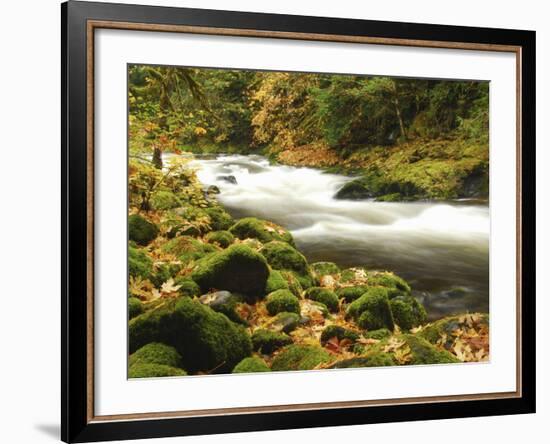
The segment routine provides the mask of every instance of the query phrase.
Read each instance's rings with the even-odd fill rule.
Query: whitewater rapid
[[[410,281],[417,296],[423,301],[432,317],[464,311],[488,311],[489,233],[490,223],[488,206],[465,202],[436,203],[432,202],[396,203],[337,200],[332,197],[342,185],[351,179],[343,175],[329,174],[311,168],[271,165],[265,157],[254,155],[224,155],[216,157],[197,159],[192,162],[200,181],[206,185],[216,185],[220,190],[219,201],[234,217],[255,216],[276,222],[291,231],[299,248],[311,262],[322,260],[334,261],[342,267],[363,266],[394,271]],[[222,176],[233,176],[237,184],[231,182]]]

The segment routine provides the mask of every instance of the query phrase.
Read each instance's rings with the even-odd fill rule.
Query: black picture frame
[[[64,442],[84,442],[299,428],[498,415],[535,413],[535,32],[528,31],[420,24],[192,9],[70,1],[61,5],[62,39],[62,127],[62,276],[62,388],[61,435]],[[88,359],[90,339],[93,334],[93,313],[87,301],[90,283],[89,219],[90,163],[87,148],[90,142],[87,80],[89,76],[87,42],[89,30],[88,23],[92,21],[101,21],[242,30],[258,30],[264,32],[312,34],[319,36],[367,37],[377,39],[440,42],[440,46],[451,46],[455,43],[490,45],[510,45],[518,48],[521,60],[518,73],[521,78],[520,101],[519,175],[521,179],[518,195],[521,211],[518,268],[522,271],[518,291],[522,294],[520,310],[519,348],[521,392],[519,396],[495,399],[451,400],[441,402],[394,404],[359,407],[342,407],[289,411],[261,412],[162,418],[97,421],[90,414],[90,374],[93,370]]]

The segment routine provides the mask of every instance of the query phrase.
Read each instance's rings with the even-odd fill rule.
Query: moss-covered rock
[[[177,276],[174,281],[176,286],[179,286],[178,294],[182,296],[193,297],[199,296],[201,294],[201,290],[198,284],[190,278],[186,276]]]
[[[394,323],[389,301],[387,290],[381,287],[372,287],[358,299],[351,303],[347,310],[347,315],[353,318],[357,323],[359,327],[370,330],[374,330],[382,328],[394,329]]]
[[[346,339],[354,342],[358,340],[360,336],[358,332],[353,331],[337,325],[328,325],[323,331],[321,335],[320,340],[321,344],[323,345],[332,338],[336,337],[340,341]]]
[[[253,357],[249,357],[244,359],[239,363],[235,367],[232,372],[236,374],[239,373],[248,373],[269,372],[271,371],[265,362],[260,358],[255,356]]]
[[[301,322],[301,318],[299,314],[292,312],[281,312],[276,315],[272,323],[271,322],[271,327],[277,330],[288,334],[295,330],[299,326]]]
[[[426,323],[427,317],[426,310],[418,300],[412,296],[396,296],[390,300],[390,304],[395,324],[396,323],[402,330],[408,330],[417,327]]]
[[[247,325],[247,322],[240,317],[236,310],[239,298],[228,291],[218,291],[204,295],[199,298],[200,302],[207,305],[215,311],[225,315],[234,322]]]
[[[150,279],[153,284],[157,287],[160,287],[164,283],[170,279],[175,277],[181,268],[181,264],[171,263],[163,263],[154,268],[152,275]]]
[[[336,362],[329,367],[331,369],[358,368],[370,367],[374,367],[393,366],[398,364],[390,353],[378,352],[364,356],[357,357],[341,360]]]
[[[332,312],[338,311],[338,298],[334,292],[326,288],[320,287],[310,287],[305,291],[304,296],[309,299],[319,302],[323,304]]]
[[[274,371],[305,370],[311,370],[323,363],[327,363],[331,361],[331,355],[325,350],[319,346],[303,345],[290,345],[281,350],[281,351],[273,360],[271,369]]]
[[[159,364],[177,368],[181,367],[181,357],[175,348],[161,343],[149,343],[131,354],[129,358],[129,367],[133,366],[137,364]]]
[[[278,241],[273,241],[264,245],[264,246],[259,252],[264,256],[271,267],[278,270],[284,270],[293,272],[293,273],[303,288],[308,288],[315,285],[316,281],[304,256],[287,243]]]
[[[480,325],[489,326],[489,314],[474,313],[472,314],[467,314],[447,317],[436,321],[425,326],[422,329],[417,335],[429,341],[430,343],[435,344],[442,342],[442,339],[447,339],[448,344],[442,344],[447,347],[454,343],[454,332],[462,330],[468,330],[473,327],[475,328]]]
[[[350,303],[354,301],[364,294],[369,288],[368,286],[364,285],[360,285],[358,286],[342,287],[336,290],[336,294],[338,298],[343,299],[348,303]]]
[[[281,273],[277,270],[271,269],[268,279],[266,283],[265,293],[268,294],[277,290],[285,289],[289,291],[289,285]]]
[[[314,273],[318,276],[331,275],[337,275],[340,271],[339,267],[335,263],[331,262],[317,262],[310,265],[310,266]]]
[[[363,333],[363,336],[367,339],[372,339],[381,340],[390,337],[392,334],[392,332],[386,328],[382,328],[380,329],[368,331]]]
[[[185,371],[179,368],[176,368],[165,365],[157,364],[144,363],[142,364],[137,364],[130,367],[128,373],[128,377],[132,379],[135,378],[166,377],[175,376],[186,376],[187,374]]]
[[[128,315],[129,319],[131,319],[143,313],[143,305],[141,301],[137,298],[131,296],[128,300]]]
[[[280,348],[290,344],[293,342],[290,336],[284,333],[265,329],[260,329],[253,332],[252,338],[253,350],[263,354],[269,355]]]
[[[259,219],[252,217],[248,217],[239,220],[237,223],[230,228],[231,233],[240,239],[254,238],[259,240],[263,243],[267,243],[271,241],[280,241],[288,243],[292,245],[294,244],[292,236],[288,231],[272,222]]]
[[[199,240],[189,236],[179,236],[172,239],[165,243],[161,248],[163,252],[176,256],[181,262],[186,263],[198,260],[204,257],[210,253],[219,252],[219,248],[214,245],[202,242]]]
[[[148,244],[158,236],[159,230],[157,226],[138,214],[135,214],[128,217],[128,232],[129,240],[136,242],[138,245],[142,245],[144,246]]]
[[[250,337],[244,329],[231,321],[224,315],[216,312],[199,302],[186,297],[168,301],[163,304],[129,321],[129,347],[131,353],[148,343],[159,342],[175,347],[182,357],[182,367],[191,372],[202,371],[210,371],[220,373],[230,372],[236,364],[251,354],[252,347]]]
[[[153,193],[150,200],[151,208],[155,210],[166,210],[175,208],[180,207],[182,203],[178,196],[171,192],[162,190]]]
[[[235,239],[232,233],[228,231],[222,231],[214,231],[207,234],[205,238],[208,242],[220,245],[222,248],[226,248],[233,243]]]
[[[290,271],[281,270],[280,272],[281,276],[285,279],[288,285],[288,289],[296,296],[300,298],[303,292],[303,288],[298,279],[294,273]]]
[[[135,277],[140,277],[144,279],[151,279],[153,272],[153,261],[147,254],[144,250],[130,246],[128,248],[128,267],[129,275]]]
[[[265,289],[269,271],[267,263],[263,256],[245,245],[232,245],[225,250],[208,257],[199,262],[196,269],[192,274],[192,278],[201,288],[205,292],[211,289],[226,290],[251,295],[262,294]]]
[[[409,285],[405,280],[393,273],[389,272],[373,272],[369,274],[368,280],[368,284],[372,286],[381,286],[385,287],[389,289],[394,289],[398,291],[390,292],[390,297],[401,294],[408,295],[411,293],[411,289]]]
[[[289,290],[283,290],[278,290],[269,294],[266,299],[266,307],[269,314],[273,316],[279,313],[284,312],[290,312],[300,314],[300,306],[298,298],[292,294]]]
[[[210,219],[210,226],[212,230],[217,231],[224,230],[228,230],[234,223],[233,218],[222,208],[218,206],[213,207],[205,208],[203,213],[206,213]]]

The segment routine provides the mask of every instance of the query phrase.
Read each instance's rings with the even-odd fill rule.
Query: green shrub
[[[321,347],[308,345],[291,345],[284,348],[273,360],[271,369],[274,371],[305,370],[311,370],[323,363],[327,363],[331,361],[331,355]]]
[[[271,267],[278,270],[285,270],[293,272],[300,284],[304,288],[308,288],[315,285],[316,281],[312,274],[305,257],[290,245],[284,242],[277,241],[273,241],[264,245],[264,246],[259,252],[264,256]]]
[[[311,287],[305,291],[304,296],[309,299],[319,302],[323,304],[332,312],[338,311],[338,298],[334,292],[326,288],[320,287]]]
[[[292,343],[291,337],[286,334],[274,331],[264,329],[260,329],[253,332],[252,338],[253,350],[267,355],[271,354],[278,349]]]
[[[144,378],[157,377],[180,376],[186,376],[187,374],[184,370],[177,368],[172,367],[165,365],[144,363],[142,364],[137,364],[129,368],[128,375],[129,378]]]
[[[381,287],[372,287],[358,299],[351,303],[347,310],[347,315],[351,316],[357,323],[359,327],[370,330],[374,330],[382,328],[387,328],[393,331],[394,327],[394,323],[389,301],[387,290]]]
[[[230,321],[225,315],[218,313],[196,301],[186,297],[168,301],[162,305],[133,319],[129,323],[129,347],[131,353],[148,343],[159,342],[175,347],[182,357],[182,366],[191,372],[208,371],[219,373],[228,373],[240,361],[251,354],[251,344],[250,337],[243,328]]]
[[[156,238],[159,232],[158,227],[141,216],[137,214],[135,214],[128,217],[128,230],[129,240],[133,241],[140,245],[146,245]]]
[[[291,234],[281,227],[271,222],[251,217],[247,217],[237,221],[237,223],[230,228],[230,232],[240,239],[254,238],[259,240],[263,243],[267,243],[271,241],[281,241],[293,245],[293,239]]]
[[[254,356],[255,357],[250,357],[243,359],[240,363],[236,365],[232,372],[236,374],[239,373],[250,373],[265,372],[269,372],[270,370],[266,363],[258,357]]]
[[[223,248],[226,248],[233,243],[235,238],[231,232],[227,231],[214,231],[207,234],[205,238],[210,243],[215,243],[219,245]]]
[[[131,354],[129,358],[129,367],[133,366],[137,364],[159,364],[174,367],[181,367],[181,357],[175,348],[161,343],[149,343]]]
[[[284,312],[292,312],[300,315],[300,307],[299,300],[290,291],[286,290],[278,290],[269,294],[266,299],[266,307],[269,314],[273,316],[279,313]]]
[[[225,250],[208,257],[199,262],[196,269],[192,274],[192,278],[200,287],[204,293],[210,289],[216,289],[252,295],[262,294],[265,289],[266,284],[269,273],[269,269],[263,256],[245,245],[232,245]]]
[[[134,297],[130,297],[128,300],[128,315],[129,319],[131,319],[143,313],[143,307],[142,303],[139,299]]]

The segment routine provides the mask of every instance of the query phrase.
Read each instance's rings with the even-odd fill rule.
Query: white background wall
[[[59,314],[60,238],[60,67],[60,17],[58,0],[3,1],[0,17],[0,319],[0,440],[7,443],[33,443],[56,442],[59,432],[60,318]],[[118,1],[122,3],[138,3],[280,13],[525,29],[537,30],[537,158],[538,189],[537,234],[538,382],[538,413],[534,415],[390,424],[168,439],[153,442],[211,443],[220,442],[234,443],[327,442],[405,442],[409,443],[520,442],[526,439],[543,442],[550,415],[549,401],[550,385],[544,375],[549,373],[548,343],[550,335],[545,314],[550,308],[546,278],[549,262],[550,237],[542,228],[550,226],[550,176],[545,165],[550,164],[549,144],[546,101],[550,99],[548,80],[550,73],[550,29],[544,3],[536,0],[510,1],[506,0],[445,2],[438,0],[399,0],[362,2],[351,0],[281,0],[266,2],[248,0]]]

